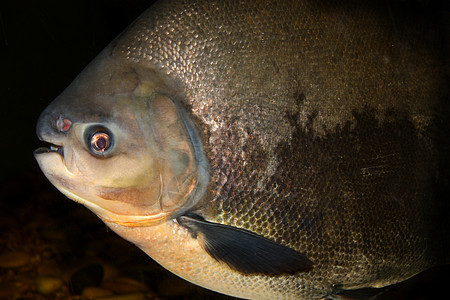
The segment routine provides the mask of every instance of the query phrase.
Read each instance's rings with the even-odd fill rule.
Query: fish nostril
[[[63,119],[62,115],[59,115],[59,116],[56,122],[56,128],[61,132],[67,132],[71,128],[72,122],[70,119],[64,118]]]

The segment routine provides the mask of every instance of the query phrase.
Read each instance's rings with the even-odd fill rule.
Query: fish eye
[[[113,137],[109,130],[101,126],[93,126],[86,130],[86,142],[88,147],[92,154],[97,155],[103,156],[110,152],[113,146]]]

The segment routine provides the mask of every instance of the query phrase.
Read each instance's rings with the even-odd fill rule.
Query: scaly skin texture
[[[72,113],[73,123],[90,120],[90,103],[95,103],[97,121],[110,118],[115,114],[105,114],[104,103],[113,108],[116,104],[97,96],[107,92],[85,93],[83,97],[66,96],[80,93],[87,86],[120,94],[130,90],[144,99],[155,92],[169,96],[183,108],[179,115],[191,119],[199,134],[204,149],[192,148],[203,152],[208,163],[209,187],[191,210],[210,221],[246,229],[305,254],[314,264],[312,270],[273,276],[261,274],[244,275],[211,258],[188,232],[171,218],[152,226],[123,226],[105,216],[102,211],[87,205],[116,232],[137,245],[166,268],[184,278],[207,288],[235,296],[258,299],[318,298],[333,294],[336,288],[380,287],[398,282],[441,262],[442,250],[438,226],[439,205],[434,202],[432,183],[437,163],[437,154],[432,136],[434,108],[443,96],[444,85],[438,51],[428,33],[420,32],[427,22],[413,12],[401,13],[396,2],[372,1],[176,1],[159,2],[146,12],[108,47],[76,82],[75,86],[54,103],[52,119],[56,119],[58,106],[63,106]],[[145,137],[145,102],[136,102],[140,114],[136,122]],[[142,212],[146,206],[140,205],[136,211]]]
[[[384,2],[336,1],[213,1],[179,2],[168,1],[159,4],[142,16],[117,42],[114,55],[137,64],[155,64],[166,74],[175,78],[183,85],[191,112],[201,125],[213,176],[210,193],[198,207],[207,219],[251,230],[304,253],[315,263],[314,271],[293,277],[273,277],[273,282],[284,281],[286,292],[306,296],[316,287],[339,284],[346,288],[387,285],[406,278],[436,263],[436,253],[439,247],[428,240],[433,231],[434,209],[430,184],[436,157],[430,132],[433,107],[442,96],[441,72],[434,46],[418,33],[422,20],[403,15]],[[309,282],[306,288],[297,288],[305,281]]]

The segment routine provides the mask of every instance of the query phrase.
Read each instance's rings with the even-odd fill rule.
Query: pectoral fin
[[[189,230],[193,236],[197,238],[202,248],[212,257],[216,260],[227,264],[230,268],[246,274],[258,273],[275,274],[300,271],[304,271],[312,267],[312,262],[303,254],[246,230],[225,225],[209,222],[197,215],[193,214],[188,214],[177,218],[178,223]]]

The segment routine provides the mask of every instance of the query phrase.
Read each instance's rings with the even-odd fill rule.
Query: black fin
[[[198,215],[192,214],[188,214],[177,218],[178,223],[189,230],[198,240],[203,249],[212,257],[218,261],[224,262],[231,268],[246,274],[256,273],[275,274],[286,273],[306,270],[312,267],[312,263],[305,255],[285,246],[279,244],[246,230],[225,225],[208,222]]]

